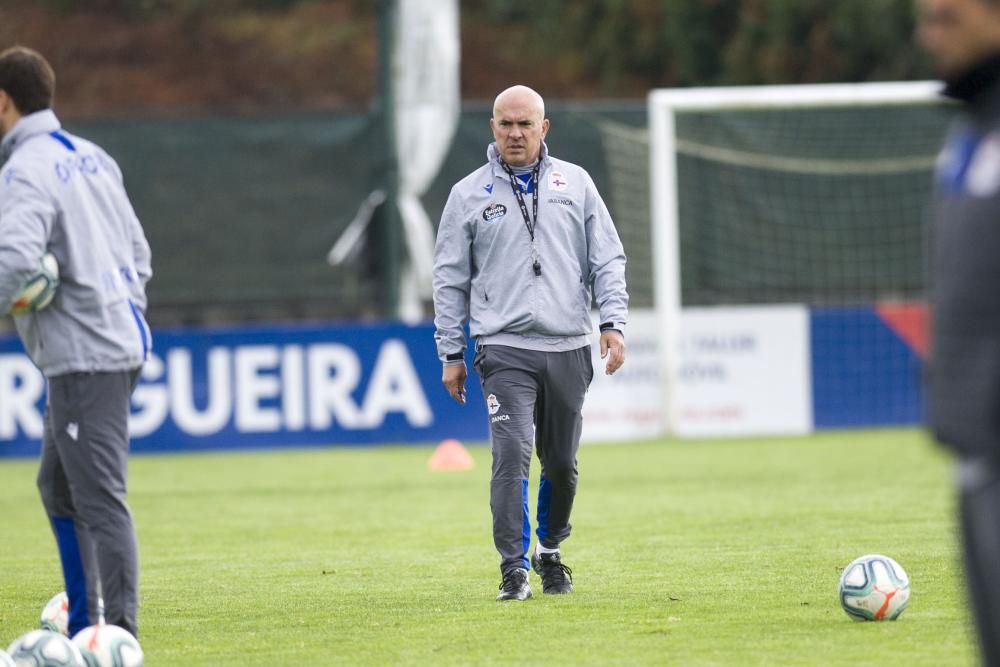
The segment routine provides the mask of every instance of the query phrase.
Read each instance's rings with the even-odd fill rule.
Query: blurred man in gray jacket
[[[1000,666],[1000,291],[997,287],[1000,280],[1000,0],[920,0],[920,37],[946,84],[945,94],[963,104],[963,112],[952,129],[938,161],[932,239],[931,296],[933,311],[933,346],[929,369],[929,421],[937,437],[958,455],[959,500],[967,582],[978,628],[983,664]]]
[[[114,160],[95,144],[64,131],[52,110],[55,82],[54,71],[39,53],[16,46],[0,53],[0,272],[0,313],[7,313],[28,278],[38,269],[42,256],[50,251],[59,263],[61,282],[53,302],[44,310],[15,317],[15,324],[29,355],[49,381],[38,486],[57,541],[69,602],[69,634],[99,621],[98,596],[103,595],[106,621],[137,633],[138,561],[135,531],[126,498],[126,473],[129,442],[127,427],[131,391],[152,343],[145,317],[145,285],[151,276],[149,245],[124,189],[122,174]]]
[[[497,600],[524,600],[532,595],[528,581],[530,534],[527,489],[533,444],[542,467],[536,514],[537,541],[529,562],[541,578],[544,593],[571,593],[571,570],[561,560],[560,544],[570,535],[570,517],[577,481],[577,454],[582,428],[581,409],[593,372],[590,349],[592,293],[600,309],[600,344],[608,375],[614,373],[625,360],[624,328],[627,316],[624,250],[609,214],[588,173],[579,166],[550,157],[543,142],[549,126],[541,96],[530,88],[515,85],[496,97],[491,122],[495,142],[488,147],[486,164],[453,186],[438,229],[434,273],[435,335],[445,386],[456,402],[465,403],[465,322],[476,340],[474,365],[481,379],[489,416],[493,461],[490,497],[495,545],[500,555],[502,580]]]

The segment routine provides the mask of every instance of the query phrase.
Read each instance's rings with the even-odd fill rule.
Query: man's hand
[[[601,358],[607,360],[605,373],[612,376],[623,364],[625,359],[625,344],[623,335],[617,331],[613,330],[608,330],[601,333],[600,342]]]
[[[465,384],[467,377],[467,370],[464,362],[444,366],[443,369],[442,381],[451,396],[460,404],[464,405],[466,401]]]

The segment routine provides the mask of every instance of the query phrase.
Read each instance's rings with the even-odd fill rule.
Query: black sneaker
[[[504,574],[502,582],[499,588],[500,592],[496,598],[499,601],[512,600],[523,601],[531,597],[532,593],[528,581],[528,571],[520,568],[515,568]]]
[[[549,553],[540,553],[536,551],[532,554],[531,561],[532,568],[542,579],[543,594],[565,594],[573,591],[572,580],[572,572],[571,568],[562,563],[559,552]]]

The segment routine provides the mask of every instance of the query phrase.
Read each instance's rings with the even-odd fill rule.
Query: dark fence
[[[127,186],[153,248],[155,277],[149,288],[151,321],[159,325],[210,322],[309,319],[359,320],[383,317],[378,301],[381,268],[377,252],[362,252],[344,266],[333,268],[326,263],[326,255],[377,180],[379,148],[377,135],[366,114],[333,114],[262,118],[215,118],[67,121],[67,129],[99,142],[119,161],[125,173]],[[604,192],[609,180],[599,124],[609,121],[645,127],[645,102],[551,105],[546,113],[553,123],[547,144],[554,155],[584,165]],[[437,221],[452,184],[482,164],[490,140],[488,106],[467,106],[447,160],[423,201],[430,217]]]

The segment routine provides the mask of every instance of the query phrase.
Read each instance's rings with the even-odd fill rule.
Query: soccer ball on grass
[[[839,583],[839,597],[844,610],[853,620],[895,620],[906,609],[910,594],[910,585],[908,576],[901,566],[893,559],[883,555],[874,554],[860,557],[850,563],[844,570]]]
[[[40,625],[41,629],[61,634],[65,636],[68,635],[68,619],[69,603],[67,593],[61,592],[51,598],[46,604],[41,612]]]
[[[46,630],[33,630],[15,640],[7,650],[17,667],[88,667],[79,649],[67,638],[60,634]]]
[[[90,667],[142,667],[144,660],[143,652],[136,638],[126,630],[116,625],[93,625],[82,630],[73,637],[73,642],[80,650]]]
[[[49,630],[68,636],[69,601],[67,594],[63,591],[52,597],[46,604],[41,612],[40,625],[41,629]],[[98,603],[99,623],[104,624],[104,606],[102,597],[98,597]]]

